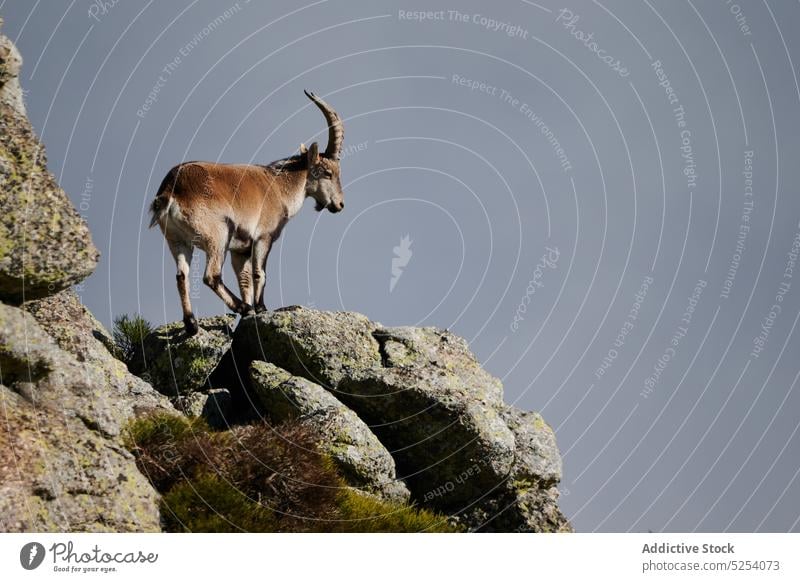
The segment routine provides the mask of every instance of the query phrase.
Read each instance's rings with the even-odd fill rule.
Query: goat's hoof
[[[194,316],[189,317],[183,319],[184,323],[185,329],[187,336],[192,336],[196,335],[199,331],[199,327],[196,320]]]

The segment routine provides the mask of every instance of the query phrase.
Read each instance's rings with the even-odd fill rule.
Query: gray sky
[[[119,313],[140,312],[156,324],[181,318],[172,262],[158,230],[147,230],[146,208],[170,166],[189,159],[263,163],[291,154],[300,143],[326,139],[325,120],[301,92],[305,87],[325,97],[345,119],[347,154],[342,162],[347,208],[341,215],[316,214],[310,202],[286,229],[268,265],[267,302],[270,307],[292,304],[359,311],[385,324],[444,326],[467,338],[481,361],[504,382],[507,401],[541,411],[556,430],[564,461],[561,505],[579,531],[799,531],[800,390],[798,386],[800,271],[790,253],[800,228],[798,153],[800,91],[792,62],[800,63],[800,7],[797,3],[744,1],[548,2],[268,2],[122,2],[5,0],[0,11],[25,60],[22,79],[30,118],[47,145],[51,169],[88,221],[103,259],[79,291],[84,301],[107,326]],[[195,255],[192,296],[199,316],[223,313],[223,303],[200,283],[202,263]],[[420,22],[416,10],[435,11]],[[393,258],[400,272],[392,285]]]

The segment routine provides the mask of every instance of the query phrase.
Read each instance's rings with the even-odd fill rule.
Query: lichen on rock
[[[44,151],[27,120],[19,80],[21,57],[12,43],[0,34],[0,207],[0,301],[0,387],[0,414],[4,417],[0,434],[0,531],[161,531],[157,493],[138,469],[122,442],[124,427],[136,415],[170,407],[168,402],[144,382],[134,376],[110,354],[107,333],[71,292],[58,293],[90,275],[99,257],[86,225],[47,169]],[[16,306],[27,300],[26,311]]]
[[[353,412],[322,387],[304,378],[292,375],[284,370],[266,362],[254,361],[249,368],[254,391],[272,420],[277,423],[293,420],[308,424],[321,436],[320,449],[331,456],[350,485],[390,501],[407,501],[410,494],[404,483],[397,479],[394,459],[366,424]]]
[[[193,336],[188,336],[181,322],[172,323],[161,326],[152,331],[145,339],[142,359],[132,365],[134,372],[143,377],[162,393],[172,398],[182,397],[193,392],[201,392],[221,386],[210,386],[208,382],[209,377],[229,350],[232,342],[232,334],[231,327],[235,319],[233,315],[205,318],[198,320],[200,332]]]
[[[244,318],[237,327],[233,349],[235,355],[249,361],[256,359],[273,362],[295,374],[327,387],[335,386],[342,378],[355,371],[380,364],[381,359],[378,342],[371,336],[375,326],[364,315],[348,312],[325,312],[292,306],[255,316]]]
[[[0,388],[0,406],[4,420],[0,438],[0,531],[160,531],[160,518],[155,491],[136,468],[133,458],[122,446],[121,435],[123,427],[132,417],[133,406],[120,395],[108,390],[104,374],[87,363],[77,362],[73,355],[61,350],[28,313],[15,307],[0,304],[0,369],[3,373]]]
[[[0,35],[0,207],[4,208],[0,216],[0,300],[15,304],[53,294],[79,282],[92,273],[98,260],[99,254],[93,243],[87,226],[47,168],[45,152],[26,117],[18,78],[22,59],[14,46],[6,37]]]
[[[552,430],[537,413],[525,413],[503,403],[501,382],[484,371],[464,340],[447,331],[434,328],[386,328],[357,313],[340,312],[334,313],[294,307],[245,318],[235,331],[232,352],[241,370],[257,359],[274,364],[272,376],[287,372],[328,390],[335,399],[354,412],[367,425],[395,460],[398,477],[406,483],[414,500],[423,506],[450,514],[454,521],[471,529],[483,531],[563,531],[571,529],[555,502],[562,466]],[[264,404],[268,410],[287,406],[275,398]]]
[[[172,410],[172,406],[166,398],[154,390],[152,386],[130,372],[124,363],[120,361],[112,354],[113,342],[108,332],[102,325],[81,302],[73,290],[67,290],[49,297],[26,303],[24,307],[57,344],[63,350],[69,353],[97,373],[98,378],[103,378],[110,393],[120,396],[120,405],[126,407],[126,416],[138,415],[154,409]]]

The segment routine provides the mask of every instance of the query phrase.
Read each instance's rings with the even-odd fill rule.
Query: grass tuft
[[[273,511],[254,501],[230,484],[218,476],[209,474],[199,474],[193,479],[173,486],[162,500],[162,514],[166,531],[177,532],[232,533],[239,532],[266,532],[277,531],[278,522]]]
[[[145,338],[153,329],[151,324],[145,319],[137,314],[132,315],[124,314],[114,319],[112,336],[118,352],[118,357],[130,367],[135,361],[141,357]]]
[[[351,490],[346,490],[339,494],[337,502],[340,513],[340,521],[332,525],[328,531],[344,533],[355,533],[359,532],[370,533],[415,532],[440,533],[450,533],[459,531],[446,521],[446,517],[427,510],[400,503],[391,503],[357,493]]]
[[[332,460],[318,449],[319,436],[306,424],[291,422],[276,426],[260,423],[235,427],[229,431],[213,432],[204,421],[165,413],[157,413],[131,422],[126,431],[125,443],[135,456],[138,467],[162,495],[162,515],[165,531],[226,532],[240,531],[263,532],[447,532],[458,531],[447,524],[445,517],[404,504],[387,502],[361,494],[345,485]]]

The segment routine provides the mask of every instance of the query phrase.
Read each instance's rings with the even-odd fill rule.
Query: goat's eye
[[[326,171],[325,170],[324,175],[327,178],[331,178],[333,177],[333,173],[330,171]]]

